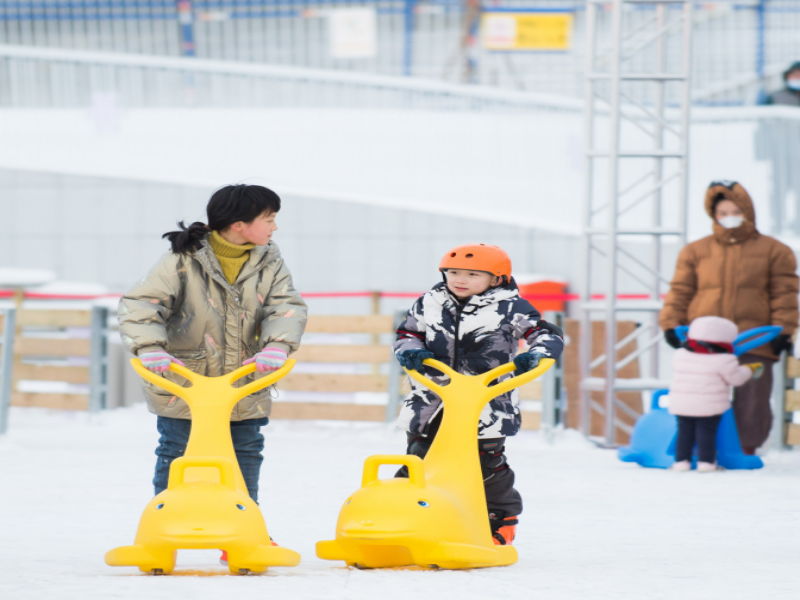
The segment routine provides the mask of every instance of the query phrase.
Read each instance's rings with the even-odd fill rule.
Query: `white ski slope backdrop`
[[[464,571],[377,570],[361,571],[315,558],[314,542],[332,538],[340,504],[359,486],[363,461],[368,455],[403,453],[406,439],[401,432],[383,425],[280,422],[265,427],[266,449],[260,484],[261,503],[272,537],[303,555],[299,568],[273,568],[261,576],[231,576],[217,562],[219,553],[212,551],[181,551],[174,576],[152,577],[132,568],[111,568],[102,562],[105,551],[133,541],[140,514],[152,493],[151,482],[157,436],[154,417],[140,406],[95,415],[12,409],[10,431],[0,442],[0,599],[170,599],[215,600],[306,599],[391,600],[469,598],[488,600],[520,599],[563,600],[628,599],[779,600],[800,598],[800,535],[800,453],[786,452],[767,455],[763,471],[678,474],[620,463],[613,452],[595,448],[570,431],[550,446],[536,433],[525,433],[508,441],[508,455],[526,504],[518,532],[519,563],[510,567]]]

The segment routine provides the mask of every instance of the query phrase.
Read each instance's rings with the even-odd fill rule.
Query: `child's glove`
[[[764,367],[763,363],[751,363],[743,366],[750,368],[753,373],[752,377],[754,380],[758,379],[763,375],[764,371]]]
[[[263,373],[278,370],[284,365],[288,357],[287,353],[283,349],[275,347],[266,347],[253,357],[241,363],[245,365],[255,362],[257,371]]]
[[[399,351],[396,356],[399,362],[402,367],[411,370],[421,371],[423,367],[423,361],[427,359],[434,359],[434,354],[426,349],[408,349]]]
[[[146,352],[139,356],[139,358],[144,367],[155,373],[162,373],[168,371],[171,363],[175,363],[181,366],[186,366],[181,361],[175,358],[166,352],[162,351],[155,351],[151,352]]]
[[[792,352],[793,350],[793,343],[790,335],[785,334],[781,334],[772,340],[770,344],[773,353],[779,356],[783,351]]]
[[[516,356],[513,361],[516,367],[515,375],[521,375],[537,367],[542,359],[548,357],[543,354],[536,352],[526,352]]]
[[[673,348],[677,349],[681,347],[682,343],[681,339],[676,332],[674,328],[671,328],[664,331],[665,341]]]

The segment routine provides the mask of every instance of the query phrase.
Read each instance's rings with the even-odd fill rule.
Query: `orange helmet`
[[[506,252],[497,246],[485,244],[470,244],[456,247],[447,252],[440,262],[439,270],[443,271],[447,269],[464,269],[487,272],[500,277],[505,277],[506,281],[511,281],[511,261]]]

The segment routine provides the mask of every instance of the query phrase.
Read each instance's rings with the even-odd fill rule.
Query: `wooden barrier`
[[[13,390],[10,404],[17,406],[70,410],[87,410],[99,402],[92,402],[92,397],[101,399],[95,409],[102,408],[105,365],[105,336],[104,309],[86,310],[33,310],[23,308],[17,311],[16,321],[17,333],[14,345]],[[19,380],[27,380],[89,385],[93,388],[88,393],[54,393],[17,391]],[[72,358],[71,357],[85,358],[88,366],[77,366],[53,364],[42,365],[32,364],[32,361]],[[88,328],[89,338],[64,338],[65,329],[73,327]],[[30,336],[35,331],[36,337]]]
[[[289,391],[344,393],[389,393],[389,376],[379,373],[380,366],[395,360],[390,344],[377,342],[381,334],[394,334],[393,316],[384,315],[368,315],[364,316],[310,316],[305,333],[318,334],[369,334],[372,338],[372,344],[301,344],[300,349],[291,356],[301,363],[354,363],[373,365],[372,374],[336,374],[292,373],[277,384],[279,389]],[[273,405],[272,417],[278,419],[340,420],[382,422],[386,420],[386,407],[382,405],[276,401]],[[520,389],[520,398],[526,400],[541,400],[541,382],[535,381]],[[540,425],[540,412],[523,411],[523,429],[536,430]]]
[[[800,411],[800,390],[786,389],[784,399],[784,412],[789,414]],[[800,424],[790,422],[786,422],[784,426],[784,443],[789,446],[800,445]],[[791,356],[787,359],[786,370],[786,380],[792,380],[800,378],[800,361]],[[787,415],[783,417],[786,419]]]

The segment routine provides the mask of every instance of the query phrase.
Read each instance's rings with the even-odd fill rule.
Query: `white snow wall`
[[[413,111],[296,109],[224,110],[107,110],[0,110],[0,265],[51,268],[63,279],[101,282],[121,291],[143,275],[167,246],[159,237],[179,220],[202,220],[206,200],[215,187],[232,182],[263,183],[277,190],[285,200],[276,237],[294,273],[298,287],[303,291],[424,290],[436,281],[437,258],[450,246],[479,240],[504,246],[511,254],[517,272],[537,272],[563,276],[577,288],[581,258],[579,239],[582,197],[581,116],[565,113],[510,115]],[[698,124],[693,126],[689,218],[690,240],[711,231],[701,203],[706,185],[713,179],[740,179],[755,197],[762,231],[770,232],[767,206],[770,166],[754,159],[752,122]],[[676,248],[665,254],[665,275],[670,277]],[[634,281],[622,279],[622,292],[642,292]],[[665,213],[671,213],[668,189]]]

